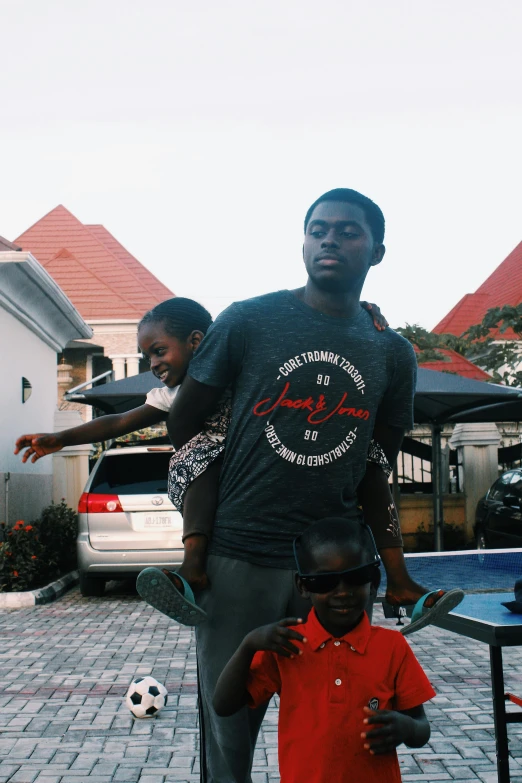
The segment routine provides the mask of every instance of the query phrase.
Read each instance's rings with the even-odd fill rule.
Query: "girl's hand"
[[[381,710],[373,711],[367,707],[364,707],[365,718],[363,723],[367,725],[378,725],[375,729],[361,733],[361,738],[365,740],[364,747],[372,754],[378,755],[393,752],[401,744],[408,741],[412,732],[413,719],[409,716],[397,711],[387,710]]]
[[[63,445],[58,436],[50,433],[41,433],[37,434],[26,434],[17,439],[14,454],[18,454],[24,449],[26,449],[22,457],[22,462],[26,463],[32,454],[31,462],[34,463],[40,458],[46,455],[54,453],[62,449]]]
[[[262,650],[272,651],[284,657],[291,658],[302,654],[302,651],[293,644],[291,640],[305,642],[308,640],[297,632],[288,627],[298,625],[304,621],[300,618],[285,618],[277,623],[266,625],[256,629],[248,634],[243,642],[251,651],[256,652]]]
[[[375,304],[369,303],[365,301],[361,301],[360,303],[362,307],[368,311],[372,317],[375,328],[379,331],[383,331],[389,324],[386,319],[381,312],[379,307]]]

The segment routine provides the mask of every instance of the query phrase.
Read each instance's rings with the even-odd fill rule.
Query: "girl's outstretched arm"
[[[21,459],[24,464],[30,458],[33,463],[43,456],[54,453],[68,446],[93,443],[111,439],[124,435],[165,420],[167,416],[166,412],[146,404],[127,412],[103,416],[81,425],[56,433],[24,434],[17,439],[14,453],[18,454],[25,449]]]

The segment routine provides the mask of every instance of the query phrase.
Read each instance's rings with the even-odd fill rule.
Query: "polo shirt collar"
[[[365,611],[359,624],[353,629],[342,637],[333,637],[321,624],[318,619],[314,608],[311,609],[306,623],[306,627],[299,631],[305,635],[312,650],[316,651],[328,642],[334,639],[346,643],[357,652],[361,654],[365,652],[371,633],[371,624]]]

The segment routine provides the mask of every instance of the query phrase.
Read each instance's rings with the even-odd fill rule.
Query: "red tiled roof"
[[[161,301],[172,297],[173,293],[119,243],[103,225],[89,225],[86,226],[101,243],[131,270],[144,286]]]
[[[437,349],[437,351],[449,359],[449,361],[438,360],[423,362],[419,365],[426,369],[455,373],[463,377],[483,381],[487,381],[491,380],[491,376],[461,355],[450,349]],[[414,346],[416,353],[419,353],[418,349]]]
[[[165,286],[136,259],[102,226],[91,226],[85,225],[60,204],[15,240],[23,249],[31,252],[69,297],[85,320],[108,319],[140,319],[147,310],[175,295]]]
[[[522,301],[522,241],[494,271],[477,290],[474,294],[466,294],[454,308],[434,327],[433,331],[438,334],[449,333],[459,336],[471,326],[480,323],[489,308],[507,305],[519,305]],[[503,333],[496,333],[503,339],[521,339],[510,330]]]

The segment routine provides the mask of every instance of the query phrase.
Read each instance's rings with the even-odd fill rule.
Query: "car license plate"
[[[173,514],[163,514],[143,512],[131,514],[132,526],[135,531],[149,531],[172,530],[175,525],[175,519]]]

